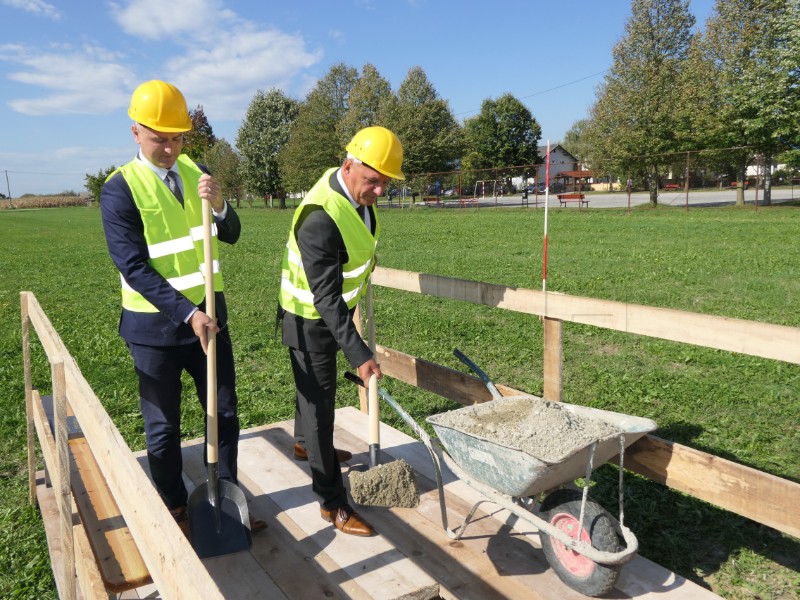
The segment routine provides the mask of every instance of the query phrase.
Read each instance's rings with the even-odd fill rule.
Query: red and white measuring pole
[[[544,234],[543,241],[543,257],[542,280],[542,292],[546,291],[547,269],[548,235],[548,210],[550,170],[550,142],[548,139],[547,146],[545,173],[545,184],[546,182],[545,193]]]

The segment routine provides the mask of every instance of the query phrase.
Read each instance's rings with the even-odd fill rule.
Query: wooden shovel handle
[[[207,331],[207,402],[206,407],[207,427],[206,438],[208,463],[218,463],[217,392],[216,345],[216,334],[211,330]],[[205,311],[212,321],[216,319],[212,237],[212,219],[210,203],[201,199],[203,220],[204,277],[205,281]]]
[[[370,376],[368,383],[368,405],[369,427],[369,444],[379,446],[379,409],[377,376],[374,374]]]

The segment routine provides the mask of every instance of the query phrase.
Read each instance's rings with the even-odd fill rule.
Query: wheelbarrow
[[[562,456],[545,459],[535,456],[521,447],[511,446],[467,431],[471,427],[454,427],[452,416],[459,423],[483,419],[488,411],[496,411],[511,402],[515,414],[522,418],[525,411],[540,409],[545,400],[529,395],[503,397],[485,373],[457,349],[453,353],[482,378],[493,397],[493,401],[431,416],[426,419],[438,437],[431,437],[384,388],[379,389],[379,395],[399,415],[421,440],[431,455],[439,496],[442,526],[452,540],[460,540],[482,502],[491,502],[509,511],[538,530],[543,551],[549,564],[564,583],[581,593],[590,596],[602,596],[613,588],[624,564],[630,561],[638,551],[638,542],[632,531],[624,525],[622,472],[625,448],[658,426],[653,420],[565,403],[557,403],[559,408],[587,422],[600,422],[609,426],[607,435],[591,439],[565,451]],[[617,455],[620,463],[619,494],[619,521],[587,495],[592,471]],[[474,504],[462,524],[454,529],[449,527],[442,475],[442,463],[460,479],[485,497]],[[585,477],[582,491],[568,486],[580,477]]]

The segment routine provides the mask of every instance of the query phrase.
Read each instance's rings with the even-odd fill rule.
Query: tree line
[[[667,173],[681,173],[683,178],[692,178],[684,164],[687,153],[716,148],[730,149],[723,153],[698,154],[693,168],[732,173],[738,182],[745,182],[748,165],[783,163],[800,170],[800,12],[800,0],[718,0],[703,31],[696,31],[688,0],[633,0],[623,36],[613,47],[613,62],[597,92],[587,117],[576,121],[560,143],[594,174],[617,180],[634,180],[650,192],[650,200],[655,206],[660,183]],[[395,92],[373,64],[365,64],[360,70],[340,62],[332,67],[303,100],[295,100],[276,87],[254,93],[233,145],[215,136],[201,105],[191,112],[194,128],[187,135],[184,153],[205,164],[237,199],[275,197],[284,207],[286,194],[307,191],[326,169],[342,162],[348,140],[362,127],[381,124],[395,132],[405,147],[404,168],[410,188],[419,192],[425,174],[539,164],[543,159],[537,152],[542,129],[530,110],[511,93],[483,100],[479,114],[459,123],[446,100],[440,97],[421,66],[412,67]],[[87,188],[95,195],[112,168],[87,177]],[[766,169],[765,202],[769,202],[770,169]],[[744,203],[743,188],[738,189],[737,202]]]

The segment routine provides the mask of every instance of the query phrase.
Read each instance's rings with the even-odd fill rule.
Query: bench
[[[589,200],[586,199],[584,194],[580,193],[566,193],[562,194],[557,194],[560,205],[565,206],[569,203],[574,202],[578,203],[579,208],[584,205],[588,207]]]
[[[679,190],[683,189],[683,185],[676,183],[670,183],[663,185],[662,189],[665,190]]]
[[[440,197],[436,196],[423,196],[422,200],[423,202],[426,206],[435,205],[441,205],[441,201]]]
[[[739,183],[740,182],[735,181],[730,183],[730,188],[737,188]],[[748,189],[749,185],[750,185],[749,181],[745,181],[744,184],[744,189]]]

